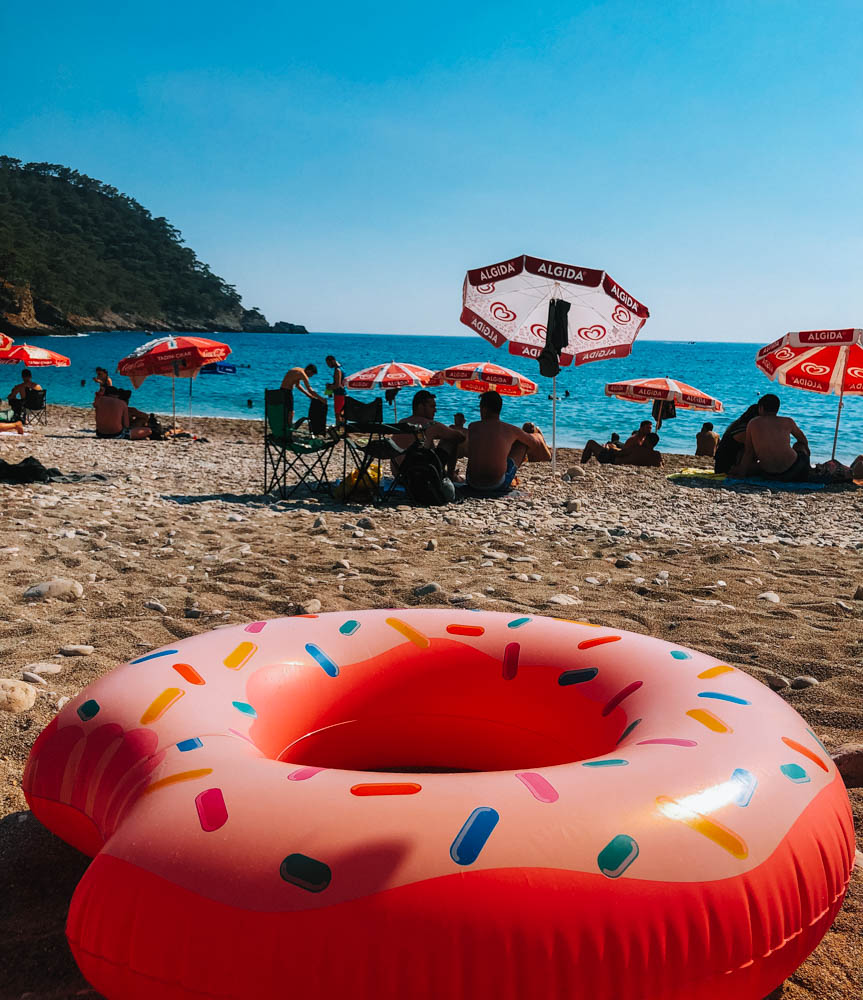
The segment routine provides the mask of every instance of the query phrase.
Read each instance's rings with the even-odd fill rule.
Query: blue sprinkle
[[[250,704],[239,701],[232,701],[233,706],[241,712],[254,718],[257,718],[257,712]]]
[[[617,878],[635,861],[639,853],[638,845],[632,837],[624,834],[618,834],[602,849],[597,858],[598,867],[604,876],[611,878]]]
[[[577,684],[589,681],[595,678],[598,673],[598,668],[586,668],[582,669],[570,670],[562,672],[558,679],[559,686],[568,686],[573,684]]]
[[[307,643],[304,648],[316,661],[329,676],[336,677],[339,673],[339,669],[335,662],[328,656],[316,645],[311,643]]]
[[[639,718],[632,722],[623,732],[617,743],[618,746],[639,724],[643,720]]]
[[[187,752],[196,749],[201,748],[203,744],[200,738],[195,737],[193,738],[187,739],[177,743],[177,748],[182,752]]]
[[[150,660],[170,655],[174,655],[178,653],[178,650],[174,649],[170,649],[154,653],[152,653],[131,661],[131,664],[138,664]]]
[[[804,768],[796,763],[789,763],[781,766],[782,773],[794,783],[806,783],[811,780]]]
[[[354,634],[360,627],[360,622],[353,620],[348,620],[339,627],[339,631],[341,634],[349,636]]]
[[[528,617],[524,617],[522,618],[518,618],[508,622],[507,627],[511,629],[515,629],[520,627],[530,622],[532,620]]]
[[[82,721],[88,721],[94,717],[99,713],[101,707],[97,701],[90,699],[78,707],[77,714]]]
[[[460,865],[471,865],[478,857],[499,820],[499,813],[491,807],[479,807],[474,809],[452,843],[450,850],[450,855],[453,861]]]
[[[602,760],[582,762],[582,766],[596,768],[618,766],[627,766],[629,761],[622,759],[607,759]]]
[[[718,692],[700,692],[697,697],[720,700],[741,705],[749,705],[752,703],[742,698]]]
[[[819,738],[817,736],[811,729],[807,728],[806,731],[818,744],[827,756],[831,756],[830,753]]]
[[[740,787],[737,796],[734,800],[735,804],[740,807],[746,807],[751,800],[757,785],[757,778],[750,772],[741,768],[736,768],[731,775],[731,781],[738,783]]]
[[[677,650],[673,650],[670,655],[674,658],[679,660],[683,660],[691,658],[689,653],[683,651]]]

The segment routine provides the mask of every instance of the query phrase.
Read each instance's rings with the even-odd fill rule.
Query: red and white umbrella
[[[392,361],[373,366],[355,373],[345,379],[344,384],[346,388],[357,390],[403,388],[413,386],[425,386],[433,376],[433,372],[421,366]]]
[[[840,329],[791,332],[759,350],[756,356],[756,365],[771,379],[785,385],[823,394],[839,394],[839,400],[832,456],[835,460],[839,423],[844,395],[863,395],[863,329]]]
[[[452,366],[435,373],[428,385],[435,386],[446,383],[462,390],[482,393],[493,389],[504,396],[516,397],[535,394],[538,388],[536,383],[515,371],[490,362],[477,362]]]
[[[70,366],[70,359],[60,354],[45,348],[24,344],[19,344],[0,349],[0,364],[23,364],[27,367],[47,367],[51,366],[66,367]]]
[[[658,400],[673,401],[677,408],[722,412],[723,404],[718,400],[685,383],[669,378],[640,378],[605,384],[605,394],[619,399],[647,403]]]

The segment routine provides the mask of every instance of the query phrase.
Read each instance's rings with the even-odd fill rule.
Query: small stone
[[[90,656],[95,650],[94,646],[83,644],[68,644],[60,647],[59,654],[66,657],[79,656]]]
[[[317,515],[315,519],[312,526],[315,529],[325,529],[327,526],[326,521],[323,515]]]
[[[579,465],[568,468],[566,474],[570,480],[584,477],[588,474],[585,469],[580,465]]]
[[[542,580],[542,575],[538,573],[532,573],[528,575],[530,580],[533,581],[538,582]]]
[[[856,589],[853,598],[855,600],[863,601],[863,585],[859,585]]]
[[[0,710],[16,714],[27,711],[34,706],[36,698],[36,689],[25,681],[5,678],[0,678]]]
[[[427,596],[431,594],[440,592],[442,588],[437,582],[428,582],[415,588],[413,592],[415,596],[420,597]]]
[[[83,596],[83,588],[81,584],[75,581],[64,578],[54,578],[54,579],[32,586],[24,592],[24,598],[28,600],[36,600],[40,601],[52,598],[67,600],[77,600]]]
[[[320,612],[322,607],[321,601],[315,598],[314,598],[300,605],[301,613],[304,614],[316,614]]]
[[[242,522],[246,520],[246,518],[240,515],[233,513],[228,514],[226,520],[229,522]]]
[[[429,539],[425,547],[425,551],[436,551],[438,547],[438,541],[435,539]]]
[[[147,600],[144,604],[145,608],[161,613],[167,613],[167,607],[158,601],[154,600]]]
[[[667,581],[669,578],[669,571],[663,570],[657,573],[656,579],[660,581]]]
[[[863,743],[843,744],[832,756],[833,761],[840,773],[847,788],[863,788]]]
[[[51,663],[37,662],[25,665],[24,670],[37,674],[47,674],[51,675],[59,673],[63,670],[62,665]]]
[[[631,564],[624,558],[619,558],[614,563],[615,567],[621,569],[625,568],[629,568]]]
[[[642,556],[635,552],[630,552],[624,554],[623,558],[630,563],[639,563],[643,562]]]
[[[184,610],[184,618],[189,619],[198,619],[202,617],[204,613],[202,610],[196,607],[186,607]]]
[[[768,674],[765,678],[766,684],[774,691],[779,691],[789,687],[790,681],[785,676],[776,674]]]
[[[780,603],[780,599],[779,595],[772,591],[766,591],[758,595],[758,599],[763,600],[776,604]]]
[[[337,559],[334,565],[334,568],[343,569],[347,570],[351,568],[348,559]]]
[[[569,513],[573,513],[580,512],[582,508],[582,501],[579,499],[572,499],[567,502],[566,507],[566,511]]]
[[[67,696],[61,696],[57,701],[57,707],[58,711],[62,709],[71,699]]]
[[[368,530],[374,530],[376,526],[372,519],[368,517],[363,517],[357,520],[357,527]]]
[[[562,606],[568,606],[577,605],[583,603],[580,599],[572,597],[571,595],[565,594],[557,594],[548,599],[547,603]]]
[[[529,582],[529,576],[524,573],[519,573],[517,574],[513,574],[512,578],[520,582]]]
[[[22,679],[30,683],[45,686],[47,686],[47,681],[41,675],[25,670],[22,673]]]
[[[818,679],[807,675],[802,675],[793,678],[790,683],[791,688],[797,690],[808,688],[819,684]]]
[[[644,584],[645,582],[645,578],[643,577],[637,577],[633,579],[633,583],[636,584]]]

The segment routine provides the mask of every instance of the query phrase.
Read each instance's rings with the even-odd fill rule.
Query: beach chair
[[[30,389],[26,392],[21,411],[21,419],[24,424],[34,425],[36,424],[47,425],[46,390],[42,389],[40,390]]]
[[[290,390],[274,389],[265,391],[264,492],[268,493],[278,488],[281,499],[290,498],[303,485],[315,492],[328,488],[327,467],[339,440],[335,434],[313,435],[308,428],[308,417],[303,417],[289,424],[287,402]],[[297,481],[288,485],[288,478],[297,475]]]

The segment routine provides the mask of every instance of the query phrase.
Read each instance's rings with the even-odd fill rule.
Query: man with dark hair
[[[9,404],[15,415],[16,421],[20,420],[24,407],[27,394],[30,391],[41,391],[41,385],[33,381],[32,373],[29,369],[24,368],[21,373],[22,381],[13,388],[10,393],[8,398]]]
[[[346,393],[344,385],[344,375],[343,370],[334,355],[328,355],[325,360],[326,365],[332,369],[332,382],[328,383],[327,390],[333,397],[335,419],[338,426],[343,422],[343,413],[345,405]]]
[[[719,436],[714,430],[714,425],[710,422],[705,422],[702,427],[701,431],[696,435],[696,456],[707,457],[714,457],[719,441]]]
[[[451,428],[435,420],[436,406],[436,398],[428,389],[420,389],[414,394],[411,415],[402,422],[424,429],[424,446],[434,449],[444,467],[447,476],[453,480],[458,456],[458,445],[464,441],[465,433],[457,428]],[[406,449],[416,440],[413,434],[393,435],[393,441],[399,448]],[[403,456],[398,456],[392,460],[394,475],[401,463]]]
[[[497,391],[491,390],[480,395],[480,420],[468,426],[468,461],[466,479],[471,488],[478,491],[492,493],[505,491],[510,487],[520,465],[526,460],[541,462],[551,460],[551,453],[540,430],[536,428],[529,431],[501,421],[502,398]]]
[[[583,451],[581,461],[583,465],[594,456],[602,464],[629,465],[643,467],[660,467],[662,463],[662,455],[654,449],[659,441],[659,435],[653,432],[649,432],[642,438],[637,431],[624,444],[619,450],[601,445],[596,441],[592,439],[588,441]]]
[[[808,478],[810,469],[808,440],[792,418],[779,416],[780,399],[775,394],[769,393],[760,398],[758,405],[758,415],[747,423],[743,455],[738,465],[731,470],[730,474],[737,477],[758,476],[777,481],[794,482],[805,482]],[[790,442],[791,436],[796,440],[793,447]]]
[[[281,384],[281,389],[288,390],[287,405],[287,423],[292,425],[294,412],[293,389],[298,388],[300,392],[311,400],[317,400],[325,402],[321,396],[311,388],[309,378],[317,374],[317,367],[313,364],[307,364],[305,368],[295,367],[289,370],[285,375]]]

